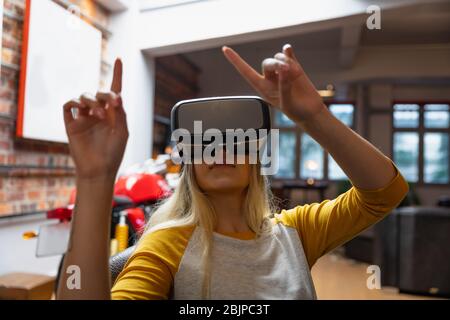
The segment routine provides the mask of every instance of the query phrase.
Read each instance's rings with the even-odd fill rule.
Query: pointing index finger
[[[117,94],[120,94],[122,90],[122,81],[123,65],[121,59],[116,59],[114,67],[113,78],[111,87],[111,91]]]
[[[259,73],[255,70],[245,61],[231,48],[224,46],[222,50],[224,54],[229,61],[246,80],[256,89],[260,87],[260,83],[263,78]]]
[[[298,62],[298,60],[295,55],[294,51],[291,45],[289,44],[285,44],[283,47],[283,53],[289,57],[290,58],[297,62]]]

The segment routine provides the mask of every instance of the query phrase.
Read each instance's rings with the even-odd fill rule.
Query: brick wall
[[[66,204],[71,191],[74,187],[74,174],[73,163],[69,153],[67,145],[17,139],[15,134],[19,74],[20,68],[24,6],[25,0],[4,0],[3,35],[2,62],[0,88],[0,216],[32,213],[43,211]],[[71,2],[79,6],[83,15],[103,31],[103,47],[105,52],[107,45],[107,33],[108,13],[91,0],[71,0]],[[102,63],[103,76],[107,72],[110,65]],[[101,87],[104,82],[103,77]]]

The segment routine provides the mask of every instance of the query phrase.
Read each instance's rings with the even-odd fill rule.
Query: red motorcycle
[[[115,228],[120,220],[120,216],[124,214],[129,230],[129,245],[132,245],[140,235],[148,220],[156,203],[163,199],[171,194],[171,189],[164,178],[160,174],[138,173],[133,174],[120,177],[115,184],[114,188],[112,209],[111,230],[111,238],[114,238]],[[62,222],[71,220],[76,198],[76,190],[73,190],[68,206],[47,211],[47,219],[57,219]]]

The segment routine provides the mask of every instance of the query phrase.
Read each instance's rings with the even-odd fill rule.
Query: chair
[[[111,257],[109,261],[110,270],[112,283],[114,283],[120,273],[123,269],[125,265],[129,258],[135,250],[136,246],[131,246],[125,250]]]
[[[113,284],[124,267],[129,258],[134,251],[137,246],[131,246],[125,250],[111,257],[109,261],[109,266],[111,277],[111,283]],[[56,293],[59,283],[65,255],[63,255],[60,261],[58,268],[57,274],[54,285],[54,290]]]
[[[377,226],[377,242],[375,246],[375,263],[381,267],[382,285],[390,285],[398,287],[400,292],[444,296],[450,296],[450,250],[449,246],[450,240],[450,209],[443,207],[403,207],[396,210]]]

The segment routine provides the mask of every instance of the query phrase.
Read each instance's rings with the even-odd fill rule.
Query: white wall
[[[208,48],[221,45],[225,43],[233,44],[282,36],[307,32],[320,28],[328,27],[337,23],[334,19],[353,16],[360,19],[366,17],[366,10],[368,6],[374,4],[371,0],[319,0],[309,1],[287,0],[216,0],[214,1],[202,1],[188,5],[171,7],[159,10],[144,11],[140,18],[141,28],[147,32],[147,36],[142,38],[140,47],[154,54],[160,55],[177,52],[183,52]],[[380,0],[375,2],[383,8],[391,8],[399,6],[410,6],[423,1],[407,0]],[[322,21],[320,25],[314,22]]]
[[[112,63],[118,56],[122,59],[124,66],[122,95],[125,109],[127,114],[127,118],[130,135],[121,169],[125,168],[136,163],[142,162],[151,157],[152,141],[152,134],[154,91],[154,62],[152,58],[144,56],[139,47],[139,42],[148,35],[148,30],[142,30],[138,22],[140,16],[139,5],[139,0],[131,0],[127,2],[128,6],[127,10],[111,17],[109,28],[113,34],[108,43],[108,53],[109,59]]]

